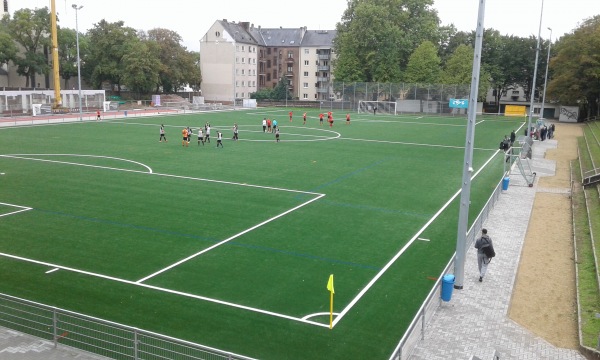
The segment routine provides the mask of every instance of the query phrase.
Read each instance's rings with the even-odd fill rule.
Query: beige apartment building
[[[229,22],[225,20],[218,20],[210,28],[201,40],[200,48],[201,50],[202,92],[206,101],[213,102],[232,103],[234,98],[239,105],[245,99],[250,98],[250,94],[259,90],[274,88],[283,77],[287,83],[288,88],[294,99],[307,100],[328,100],[334,97],[330,84],[332,80],[331,72],[332,48],[335,30],[309,30],[305,27],[295,28],[266,28],[256,27],[248,22]]]

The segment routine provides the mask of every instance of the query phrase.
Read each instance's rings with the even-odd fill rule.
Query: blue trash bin
[[[448,274],[443,276],[442,283],[441,298],[442,300],[447,302],[451,300],[451,298],[454,286],[455,280],[455,276],[451,274]]]
[[[502,190],[506,191],[507,189],[508,191],[509,183],[510,178],[508,177],[504,177],[502,181]]]

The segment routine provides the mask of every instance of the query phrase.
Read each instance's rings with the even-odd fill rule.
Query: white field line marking
[[[459,127],[464,127],[467,125],[465,124],[450,124],[440,123],[418,122],[400,121],[384,120],[362,119],[358,119],[355,121],[360,122],[365,122],[386,123],[390,123],[402,125],[407,124],[411,124],[411,125],[415,124],[420,125],[444,126]],[[354,121],[356,120],[351,120]]]
[[[262,222],[228,238],[205,249],[201,251],[187,257],[162,269],[139,280],[135,283],[141,283],[149,279],[162,273],[186,262],[196,257],[209,251],[222,245],[227,243],[236,238],[260,227],[292,212],[319,199],[326,195],[322,194],[308,201],[286,211]]]
[[[257,185],[243,183],[231,182],[219,180],[200,178],[160,173],[142,171],[108,167],[85,164],[58,161],[25,157],[10,155],[0,155],[0,157],[23,159],[27,160],[47,162],[57,163],[80,166],[113,170],[127,172],[167,177],[216,183],[241,186],[287,192],[311,195],[316,196],[324,196],[324,194],[305,191]]]
[[[197,299],[241,309],[255,312],[267,315],[286,319],[313,325],[323,327],[327,327],[330,325],[315,322],[283,314],[268,311],[260,309],[215,299],[182,292],[160,287],[145,284],[141,284],[128,280],[113,277],[81,270],[45,262],[8,254],[0,252],[0,256],[45,266],[69,271],[77,273],[114,281],[131,285],[138,286],[159,291]]]
[[[482,123],[486,120],[482,120],[478,122],[477,121],[475,125],[477,125]]]
[[[8,213],[1,214],[0,217],[8,216],[22,212],[28,211],[34,209],[32,208],[23,206],[0,202],[0,205],[3,205],[13,207],[20,208],[20,210],[13,211]]]
[[[339,316],[336,317],[332,325],[335,326],[350,310],[375,283],[389,268],[415,241],[427,228],[450,204],[461,192],[463,189],[459,189],[425,224],[408,242],[376,275],[342,311]],[[472,177],[473,180],[489,163],[496,156],[495,152]]]
[[[341,138],[340,140],[360,141],[369,142],[383,143],[394,144],[409,145],[429,147],[437,147],[446,148],[459,149],[463,149],[466,147],[462,146],[441,145],[435,144],[428,144],[408,142],[391,141],[379,140],[367,139],[345,138]],[[497,149],[479,148],[474,148],[474,150],[480,150],[489,151],[491,150],[495,151]]]
[[[0,155],[2,157],[24,159],[38,161],[56,163],[64,164],[77,165],[87,167],[116,170],[134,172],[149,173],[153,173],[153,170],[149,166],[135,161],[124,159],[112,157],[104,156],[88,155],[70,154],[4,154],[6,155]],[[132,170],[116,168],[111,167],[79,163],[62,161],[45,159],[35,158],[29,156],[70,156],[83,157],[104,158],[123,161],[133,163],[144,167],[149,170],[146,172],[136,170]]]
[[[430,239],[422,238],[418,237],[420,238],[417,238],[417,240],[430,242],[428,241],[430,241]]]
[[[314,317],[319,316],[325,316],[325,315],[329,316],[330,314],[330,312],[319,312],[321,313],[316,313],[307,315],[302,318],[304,320]],[[333,312],[334,317],[335,316],[339,315],[339,313]]]
[[[56,268],[46,271],[46,274],[52,273],[56,271],[60,270],[60,268]]]

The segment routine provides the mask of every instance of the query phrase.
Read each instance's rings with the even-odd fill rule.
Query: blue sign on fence
[[[468,107],[468,99],[450,99],[449,103],[449,107],[452,108],[467,109]]]

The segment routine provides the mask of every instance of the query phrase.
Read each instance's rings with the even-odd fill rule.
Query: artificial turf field
[[[351,113],[351,124],[344,122],[346,112],[334,110],[334,126],[319,125],[317,109],[272,108],[150,117],[131,117],[106,121],[0,128],[0,246],[1,292],[255,358],[272,359],[388,359],[436,279],[455,251],[459,196],[449,202],[461,187],[467,116],[381,115]],[[502,137],[521,126],[524,119],[491,116],[477,118],[470,214],[473,220],[503,175],[503,155],[496,150]],[[264,117],[278,120],[282,139],[277,143],[273,134],[263,133],[261,123]],[[326,288],[330,273],[335,277],[333,329],[329,329],[329,293]],[[197,145],[196,128],[211,123],[211,144]],[[187,125],[195,130],[190,146],[182,146],[181,131]],[[159,124],[165,125],[168,142],[159,142]],[[233,123],[238,123],[240,141],[231,141]],[[217,130],[222,131],[224,148],[216,148]],[[308,117],[306,125],[301,122],[304,110]],[[293,123],[286,115],[293,109]]]

